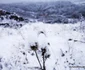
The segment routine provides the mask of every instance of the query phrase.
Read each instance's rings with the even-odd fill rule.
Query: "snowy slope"
[[[35,44],[33,43],[38,42],[39,44],[39,48],[45,46],[49,49],[48,53],[51,55],[46,61],[46,70],[84,70],[84,68],[69,68],[69,66],[80,66],[85,65],[85,45],[84,34],[80,29],[80,23],[74,24],[46,24],[39,22],[32,24],[27,24],[22,27],[23,28],[18,29],[6,28],[0,27],[0,70],[41,70],[38,68],[40,68],[39,64],[37,60],[34,52],[30,49],[30,45]],[[41,34],[39,36],[39,32],[41,31],[45,32],[45,35]],[[39,58],[40,56],[40,60],[42,63],[42,58],[39,52],[38,53]],[[50,45],[47,45],[47,43],[50,43]]]

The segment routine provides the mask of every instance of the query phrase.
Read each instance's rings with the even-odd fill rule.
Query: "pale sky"
[[[71,2],[78,1],[85,1],[85,0],[0,0],[0,3],[11,3],[24,2],[38,2],[45,1],[43,2],[52,1],[73,1]]]

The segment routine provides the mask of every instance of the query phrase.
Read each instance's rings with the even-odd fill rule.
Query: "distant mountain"
[[[23,17],[26,19],[32,20],[30,19],[35,20],[48,23],[70,23],[68,22],[73,23],[74,23],[81,20],[81,18],[82,16],[84,20],[85,16],[85,8],[84,10],[85,6],[83,6],[69,2],[70,1],[58,1],[54,2],[48,2],[44,3],[46,2],[31,3],[22,3],[8,4],[0,4],[0,8],[6,10],[10,12],[14,12]],[[69,19],[71,19],[74,21],[69,21]]]

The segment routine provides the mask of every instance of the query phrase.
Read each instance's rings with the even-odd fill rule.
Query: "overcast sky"
[[[0,3],[11,3],[24,2],[38,2],[45,1],[43,2],[50,1],[85,1],[85,0],[0,0]]]

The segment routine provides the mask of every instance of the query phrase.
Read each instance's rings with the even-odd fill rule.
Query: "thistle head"
[[[39,50],[38,49],[38,43],[36,41],[35,44],[31,46],[30,46],[33,51]]]

